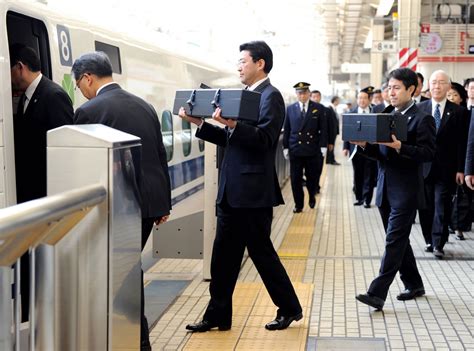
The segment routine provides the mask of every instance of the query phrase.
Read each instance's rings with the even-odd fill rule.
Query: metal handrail
[[[93,206],[102,202],[106,197],[106,189],[101,185],[91,185],[13,206],[0,210],[0,266],[10,266],[31,247],[41,243],[53,245],[58,241],[76,224],[84,217]]]

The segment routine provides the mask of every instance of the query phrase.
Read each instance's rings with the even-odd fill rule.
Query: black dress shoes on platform
[[[214,328],[218,328],[219,331],[225,331],[231,329],[231,325],[221,325],[216,323],[212,323],[206,320],[201,320],[203,321],[193,324],[187,324],[186,329],[191,331],[194,332],[204,332],[209,331],[209,330]]]
[[[444,250],[439,247],[436,247],[433,249],[433,253],[436,258],[441,259],[443,258],[445,253],[444,254]]]
[[[364,208],[368,208],[366,209],[371,208],[371,205],[366,203],[365,205],[364,203]]]
[[[300,208],[296,208],[296,206],[293,210],[293,213],[301,213],[302,211],[302,209]]]
[[[268,330],[282,330],[288,328],[289,325],[294,321],[298,321],[302,319],[303,315],[302,313],[296,314],[298,315],[288,317],[282,316],[277,317],[276,319],[266,324],[265,327]]]
[[[427,244],[424,248],[424,251],[427,252],[433,252],[433,248],[431,244]]]
[[[356,206],[360,206],[364,204],[364,202],[362,201],[357,201],[352,205]]]
[[[402,292],[398,295],[397,296],[397,300],[403,301],[410,300],[411,300],[417,297],[421,297],[421,296],[425,295],[425,291],[423,287],[419,287],[421,288],[409,289],[407,289]]]
[[[314,198],[310,200],[309,203],[309,207],[312,209],[314,209],[316,202]]]
[[[378,310],[382,310],[384,305],[384,300],[378,297],[371,295],[368,293],[364,294],[360,294],[356,296],[356,299],[361,302],[365,304],[375,308]]]

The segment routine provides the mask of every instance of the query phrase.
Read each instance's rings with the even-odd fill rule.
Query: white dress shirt
[[[432,115],[434,118],[434,114],[436,107],[437,103],[438,104],[441,106],[439,107],[440,113],[440,117],[442,120],[443,115],[447,100],[445,97],[441,102],[438,102],[433,99],[431,99],[432,105]]]
[[[25,92],[25,99],[23,109],[23,113],[25,112],[30,101],[38,85],[41,80],[42,76],[42,74],[40,73],[37,78],[34,79]]]

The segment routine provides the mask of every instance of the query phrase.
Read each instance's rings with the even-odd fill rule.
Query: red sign
[[[430,23],[422,23],[421,26],[421,33],[430,33]]]

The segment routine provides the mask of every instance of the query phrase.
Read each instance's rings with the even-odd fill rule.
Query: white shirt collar
[[[40,73],[37,78],[35,78],[25,91],[25,95],[29,103],[38,85],[41,80],[42,76],[42,74]]]
[[[304,106],[304,110],[307,111],[308,109],[309,101],[307,101],[307,102],[303,104],[304,103],[300,102],[299,103],[300,110],[302,110]]]
[[[97,90],[96,95],[97,97],[99,93],[103,88],[104,88],[110,85],[115,84],[117,83],[115,82],[110,82],[108,83],[107,83],[103,85]]]
[[[264,78],[256,82],[252,85],[248,87],[248,90],[252,91],[254,90],[262,83],[269,78],[267,77]]]
[[[431,99],[432,107],[432,116],[434,116],[435,108],[436,110],[436,105],[438,104],[441,106],[439,107],[441,118],[442,118],[446,104],[447,100],[446,96],[441,102],[438,102],[433,99]]]
[[[472,105],[473,107],[474,105],[474,101],[472,101],[468,99],[467,104],[467,108],[470,109]]]
[[[366,113],[370,113],[370,106],[368,106],[364,109],[359,106],[358,109],[358,113],[364,113],[364,110],[369,112]]]

